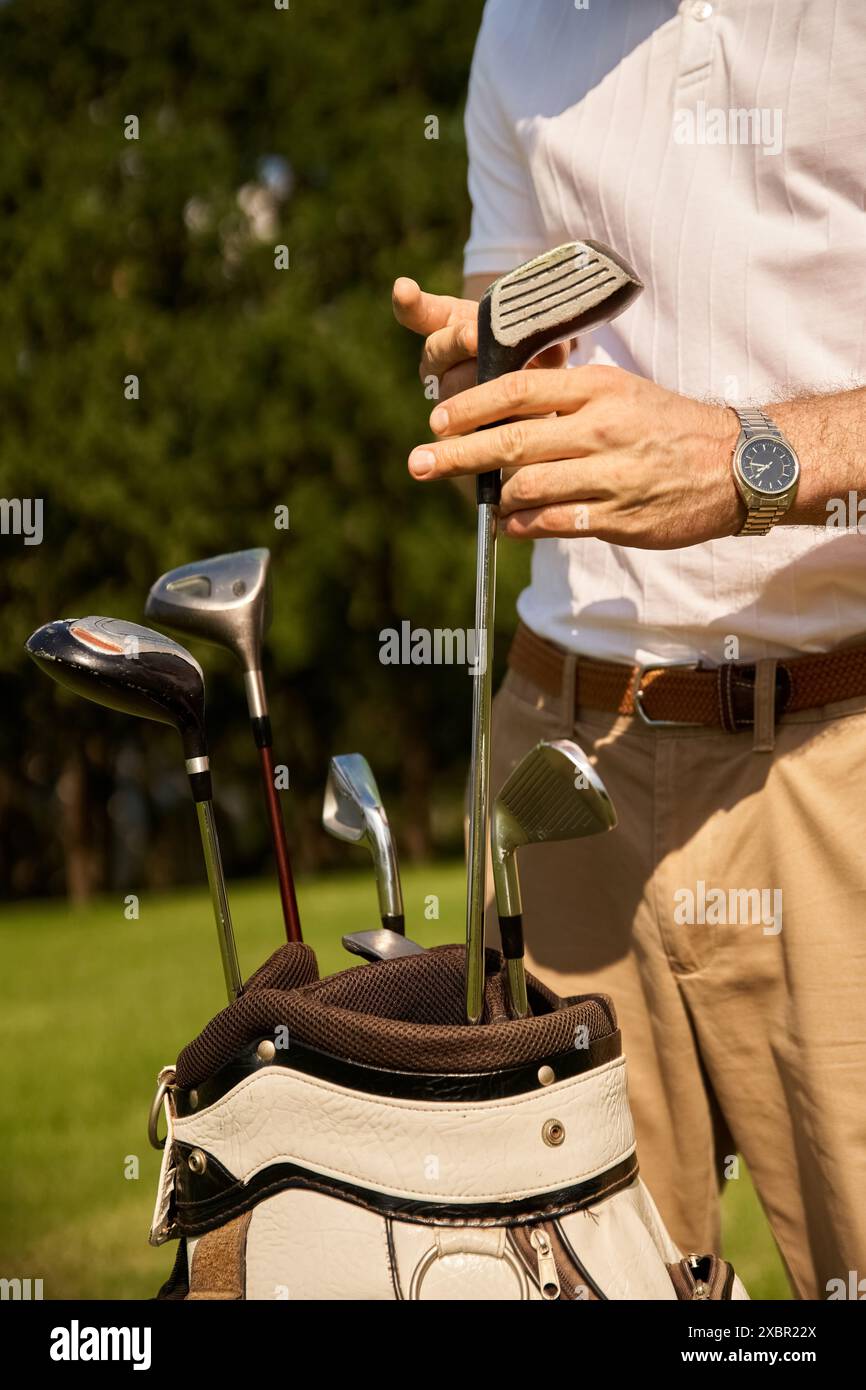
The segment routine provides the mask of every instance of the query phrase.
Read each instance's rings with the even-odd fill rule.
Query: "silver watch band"
[[[738,534],[746,536],[753,535],[766,535],[772,527],[782,520],[788,510],[790,502],[781,503],[768,499],[757,506],[748,506],[747,519]],[[769,434],[780,439],[784,438],[782,433],[772,420],[759,409],[741,409],[733,407],[741,425],[742,432],[748,440],[753,434]]]
[[[735,413],[739,419],[743,430],[748,437],[755,433],[770,434],[782,439],[781,432],[776,424],[763,412],[757,408],[743,409],[733,407]]]

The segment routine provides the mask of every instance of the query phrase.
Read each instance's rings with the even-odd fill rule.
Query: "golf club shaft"
[[[274,849],[286,937],[290,943],[302,941],[302,933],[280,801],[274,782],[274,767],[272,747],[259,747],[262,778]]]
[[[506,964],[506,977],[510,1012],[516,1018],[526,1017],[529,1011],[524,956],[523,924],[516,864],[512,857],[510,865],[510,875],[516,891],[514,897],[516,909],[511,915],[502,911],[499,892],[497,892],[497,903],[502,946]]]
[[[472,725],[466,919],[467,964],[466,973],[466,1012],[469,1023],[478,1023],[482,1016],[484,1001],[484,926],[489,808],[489,783],[492,683],[492,653],[495,603],[497,512],[493,503],[481,502],[478,507],[477,534],[475,631],[476,635],[476,671],[473,677],[473,708]]]
[[[201,800],[195,802],[209,883],[228,998],[230,1003],[242,993],[242,982],[226,889],[212,800]]]
[[[528,1016],[529,1011],[526,978],[523,956],[506,960],[506,968],[509,1002],[510,1008],[514,1018],[523,1018]]]

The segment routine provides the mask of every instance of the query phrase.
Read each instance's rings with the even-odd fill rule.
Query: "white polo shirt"
[[[473,63],[466,117],[473,216],[465,272],[496,274],[567,239],[590,237],[609,243],[635,266],[647,289],[625,315],[581,344],[575,361],[610,360],[687,396],[758,404],[808,391],[851,388],[866,380],[866,0],[593,0],[582,10],[571,0],[488,0]],[[690,659],[722,661],[726,636],[737,636],[741,660],[822,650],[866,638],[866,537],[854,529],[779,527],[763,538],[727,538],[673,551],[645,551],[588,539],[535,542],[531,582],[518,601],[520,616],[534,630],[573,651],[623,662]]]

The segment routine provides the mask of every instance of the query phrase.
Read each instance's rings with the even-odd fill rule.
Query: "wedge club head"
[[[644,287],[633,267],[609,247],[591,239],[563,244],[523,264],[497,279],[487,290],[479,303],[478,382],[492,379],[523,368],[545,349],[598,327],[623,313]]]
[[[322,818],[325,829],[336,838],[349,843],[364,844],[372,855],[376,877],[382,926],[403,935],[405,922],[396,850],[384,806],[370,766],[361,754],[335,756],[330,761],[325,793]]]
[[[569,739],[540,743],[526,755],[508,777],[495,800],[491,822],[491,847],[497,907],[508,973],[510,999],[514,1016],[523,1017],[527,1010],[521,899],[515,851],[529,844],[578,839],[599,834],[616,827],[616,812],[600,777],[578,745]]]

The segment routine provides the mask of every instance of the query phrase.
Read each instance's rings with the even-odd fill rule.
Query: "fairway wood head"
[[[91,617],[59,620],[43,625],[27,640],[26,650],[39,667],[55,681],[85,698],[115,710],[175,726],[181,735],[187,760],[207,756],[204,726],[204,677],[200,666],[187,650],[167,636],[131,622],[100,616]]]
[[[516,916],[520,911],[519,888],[513,860],[515,849],[528,844],[577,839],[595,835],[611,829],[617,824],[616,812],[600,777],[577,744],[568,739],[540,743],[526,755],[508,777],[495,800],[491,821],[491,842],[498,908],[502,916]]]
[[[246,671],[260,670],[262,642],[271,620],[270,553],[266,548],[255,548],[222,555],[180,566],[161,576],[152,586],[145,607],[145,614],[173,630],[233,651]]]
[[[323,825],[331,835],[346,842],[366,845],[373,858],[383,923],[402,931],[403,908],[396,852],[386,812],[372,771],[366,759],[360,754],[337,755],[330,760],[322,814]]]
[[[478,376],[479,383],[522,368],[546,348],[592,330],[623,312],[644,288],[634,269],[609,247],[592,240],[569,242],[525,263],[495,281],[486,291],[479,305]]]

